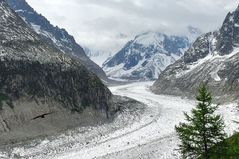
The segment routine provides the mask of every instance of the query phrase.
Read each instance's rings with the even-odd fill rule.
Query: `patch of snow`
[[[191,64],[187,65],[187,68],[189,69],[181,71],[176,74],[176,78],[178,78],[188,73],[201,66],[203,65],[201,64],[207,63],[214,60],[224,61],[226,59],[230,58],[239,53],[239,47],[235,48],[233,50],[230,54],[221,56],[216,52],[212,52],[208,54],[205,58],[199,60]],[[221,80],[219,76],[218,77],[217,73],[220,69],[216,68],[218,69],[216,70],[215,71],[211,73],[213,79],[215,79],[215,81]]]
[[[41,34],[42,30],[41,31],[41,26],[37,25],[33,23],[31,23],[31,25],[33,29],[37,34]]]
[[[212,60],[213,55],[212,54],[208,54],[205,58],[199,60],[191,64],[187,65],[188,69],[184,71],[179,72],[176,74],[176,78],[178,78],[188,73],[189,72],[193,71],[193,70],[199,66],[200,66],[204,63],[210,60],[211,58]]]
[[[232,14],[229,18],[229,20],[230,22],[234,22],[234,16]]]
[[[239,27],[239,24],[235,23],[234,27],[235,25],[235,27]]]
[[[19,9],[20,10],[15,10],[15,12],[25,12],[25,10]]]
[[[211,74],[211,75],[214,80],[218,82],[222,80],[221,79],[216,72],[214,73]]]
[[[40,34],[46,37],[51,39],[54,43],[55,44],[60,47],[62,46],[61,41],[58,40],[50,33],[40,28],[42,27],[33,23],[30,23],[31,26],[34,31],[38,34]],[[63,38],[64,39],[60,39],[63,41],[66,42],[68,42],[68,40]],[[68,47],[69,50],[72,50],[72,48]],[[64,52],[63,49],[62,51]]]
[[[221,79],[219,75],[218,76],[218,72],[221,68],[221,64],[219,67],[218,65],[218,68],[214,71],[210,73],[212,78],[216,81],[219,82],[221,81]]]

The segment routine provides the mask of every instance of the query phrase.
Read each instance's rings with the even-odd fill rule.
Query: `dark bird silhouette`
[[[54,112],[49,112],[51,113],[46,113],[35,117],[31,120],[34,120],[40,118],[46,118],[44,117],[53,113]]]

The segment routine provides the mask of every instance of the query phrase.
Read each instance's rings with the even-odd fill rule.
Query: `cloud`
[[[100,50],[110,50],[115,51],[124,45],[129,40],[133,38],[137,34],[147,31],[157,31],[172,34],[183,34],[185,30],[186,26],[190,25],[199,28],[205,32],[217,29],[221,24],[227,13],[227,12],[232,11],[237,7],[237,2],[234,0],[157,0],[66,0],[27,0],[28,3],[37,11],[47,17],[53,24],[64,28],[71,34],[72,34],[81,45]]]

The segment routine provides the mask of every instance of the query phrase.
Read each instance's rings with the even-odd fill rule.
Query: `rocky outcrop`
[[[112,118],[116,108],[112,106],[111,100],[112,96],[111,92],[104,86],[99,78],[94,74],[88,71],[82,63],[77,59],[66,55],[53,45],[46,42],[37,34],[14,12],[10,9],[5,1],[0,0],[0,138],[1,144],[19,141],[26,139],[33,138],[40,135],[47,135],[78,126],[96,124]]]
[[[225,19],[222,26],[219,31],[219,35],[217,37],[217,43],[216,50],[218,50],[219,54],[222,55],[226,55],[231,53],[232,52],[234,47],[239,47],[239,7],[232,13],[228,13],[228,14]]]
[[[156,94],[185,95],[191,97],[195,94],[197,87],[202,83],[206,83],[214,95],[219,97],[223,101],[228,101],[237,100],[239,97],[238,88],[239,90],[239,45],[238,41],[239,33],[239,8],[237,8],[235,12],[228,14],[220,30],[202,35],[202,36],[197,39],[189,50],[185,52],[184,56],[174,64],[173,64],[166,68],[159,77],[159,78],[154,84],[151,88]]]

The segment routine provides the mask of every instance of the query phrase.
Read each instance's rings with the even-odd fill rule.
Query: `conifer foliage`
[[[205,84],[201,84],[198,90],[198,94],[196,98],[198,102],[196,108],[192,110],[191,115],[185,114],[186,119],[186,123],[181,123],[177,126],[175,128],[181,142],[179,148],[182,154],[183,158],[199,158],[208,159],[210,156],[210,149],[216,144],[224,140],[226,136],[224,129],[224,122],[221,116],[214,113],[219,106],[212,105],[212,96],[210,92],[206,88]]]

